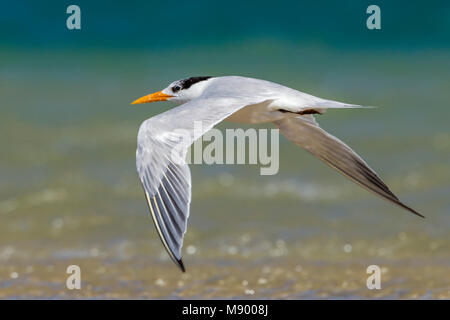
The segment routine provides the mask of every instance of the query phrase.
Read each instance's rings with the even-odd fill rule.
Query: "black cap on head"
[[[180,84],[182,88],[182,89],[186,89],[190,88],[193,84],[212,78],[211,76],[200,76],[196,77],[191,77],[186,79],[180,80]]]

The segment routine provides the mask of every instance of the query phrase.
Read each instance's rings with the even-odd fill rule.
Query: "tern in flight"
[[[421,217],[421,214],[402,203],[389,189],[373,169],[346,144],[319,127],[313,115],[324,113],[327,109],[352,108],[364,108],[361,106],[323,99],[268,81],[237,76],[225,76],[223,77],[193,77],[176,81],[161,91],[137,99],[132,104],[148,103],[159,101],[173,101],[181,105],[144,121],[140,127],[137,140],[136,164],[150,212],[160,238],[171,259],[184,271],[181,250],[189,216],[191,197],[191,176],[189,168],[184,159],[190,145],[217,124],[224,120],[248,123],[257,123],[272,122],[288,140],[305,149],[324,162],[364,188],[405,209]],[[181,150],[181,157],[175,162],[172,151],[175,147]],[[194,130],[195,121],[202,121],[202,130]],[[190,134],[180,137],[180,129]]]

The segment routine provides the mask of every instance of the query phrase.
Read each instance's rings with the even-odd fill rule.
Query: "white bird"
[[[257,79],[235,76],[223,77],[193,77],[171,83],[167,88],[136,100],[132,104],[146,103],[158,101],[171,101],[183,104],[146,120],[140,127],[137,140],[136,164],[138,173],[143,185],[147,202],[158,233],[165,248],[174,262],[185,272],[181,252],[189,214],[191,198],[191,177],[189,168],[184,159],[191,144],[218,123],[224,120],[249,123],[273,122],[286,138],[306,150],[366,189],[403,208],[421,217],[421,214],[402,203],[389,189],[365,161],[343,142],[321,129],[312,114],[321,114],[330,108],[364,108],[363,106],[348,104],[320,98],[271,82]],[[194,121],[202,121],[202,131],[194,130]],[[179,159],[173,159],[174,147],[182,151]],[[187,137],[180,134],[180,129],[189,133]]]

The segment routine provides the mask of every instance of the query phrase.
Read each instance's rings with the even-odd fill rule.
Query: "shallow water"
[[[235,59],[229,46],[161,52],[74,52],[37,50],[31,53],[11,50],[1,52],[0,87],[1,104],[0,143],[3,149],[0,164],[0,298],[337,298],[450,298],[450,198],[450,160],[448,52],[344,52],[337,50],[304,49],[291,44],[276,41],[239,44],[243,59]],[[427,217],[424,221],[364,191],[286,140],[281,141],[279,174],[272,176],[260,176],[258,166],[191,166],[194,187],[189,227],[184,243],[184,261],[188,272],[182,275],[164,251],[150,219],[135,169],[136,134],[141,121],[173,106],[162,104],[130,107],[129,103],[135,98],[160,89],[173,80],[187,75],[212,74],[248,75],[274,80],[310,93],[347,102],[379,106],[379,109],[331,111],[317,118],[323,127],[343,139],[362,155],[401,199]],[[82,290],[68,291],[65,286],[67,265],[78,264],[82,271]],[[382,290],[368,290],[366,268],[374,263],[382,269]],[[258,62],[252,63],[252,50],[260,50],[260,60],[269,59],[280,62],[262,71]],[[219,69],[209,70],[203,63],[206,58]],[[292,53],[302,56],[292,65]],[[237,125],[221,124],[221,129]],[[290,72],[294,67],[302,73]]]

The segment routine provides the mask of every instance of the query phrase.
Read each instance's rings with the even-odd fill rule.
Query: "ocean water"
[[[379,297],[392,298],[449,298],[449,268],[450,150],[447,54],[431,52],[405,55],[401,52],[361,52],[354,54],[338,51],[325,53],[318,49],[304,50],[276,42],[241,45],[244,52],[257,50],[281,63],[260,71],[259,63],[248,65],[251,56],[238,62],[228,55],[228,47],[217,49],[200,48],[154,56],[149,52],[127,52],[119,54],[72,52],[2,52],[1,88],[2,104],[0,139],[3,150],[0,160],[0,260],[0,296],[4,298],[23,297],[68,298],[72,297],[177,298],[329,298]],[[260,176],[258,165],[192,165],[193,199],[184,252],[187,273],[182,275],[167,257],[152,224],[135,169],[136,134],[141,121],[174,106],[169,104],[129,106],[130,102],[141,95],[161,89],[171,81],[189,74],[243,74],[278,81],[313,94],[344,101],[379,106],[370,110],[336,110],[317,117],[323,127],[346,141],[370,163],[398,196],[427,217],[425,221],[381,200],[350,182],[283,138],[280,148],[280,172],[274,176]],[[74,293],[65,288],[66,268],[73,263],[82,268],[83,289]],[[374,263],[383,270],[382,290],[371,291],[366,288],[366,267]],[[202,61],[213,50],[219,70],[206,70]],[[290,72],[291,64],[285,57],[296,50],[304,56],[294,66],[300,72]],[[167,70],[167,64],[185,59],[193,62],[180,71],[181,63]],[[222,129],[237,126],[224,123],[218,127]],[[267,54],[266,46],[278,49]],[[331,59],[340,63],[320,63]]]
[[[47,26],[31,11],[23,10],[32,23],[42,23],[42,30],[26,26],[8,34],[3,27],[0,55],[0,147],[0,298],[170,298],[281,298],[292,299],[417,298],[450,298],[450,124],[450,49],[442,40],[449,29],[445,19],[425,20],[428,29],[413,27],[416,37],[388,16],[386,23],[393,31],[378,35],[373,46],[362,31],[354,31],[351,22],[302,33],[279,20],[267,22],[261,34],[257,20],[238,21],[234,29],[220,29],[226,19],[200,20],[201,15],[181,18],[186,27],[177,41],[173,28],[161,29],[163,38],[143,38],[148,30],[165,20],[159,16],[147,26],[139,14],[134,26],[131,12],[112,5],[110,19],[125,19],[111,29],[100,23],[85,26],[87,40],[54,29],[53,13],[59,8],[49,9]],[[182,274],[165,253],[150,218],[135,167],[136,134],[141,121],[175,106],[169,103],[130,106],[130,102],[143,95],[160,90],[176,79],[199,75],[242,75],[274,81],[317,96],[357,104],[378,106],[368,110],[335,110],[316,117],[322,127],[351,145],[378,173],[400,199],[426,216],[423,220],[372,195],[283,138],[280,144],[280,170],[275,176],[260,176],[258,165],[191,165],[193,189],[191,211],[183,252],[187,272]],[[82,290],[66,289],[68,265],[79,265],[82,272]],[[369,290],[366,285],[368,265],[380,266],[382,290]],[[14,26],[14,18],[2,14],[3,25]],[[211,25],[210,32],[196,33],[201,23]],[[250,127],[223,122],[218,128]],[[351,17],[354,7],[344,1],[345,13]],[[334,5],[323,12],[330,17],[337,9]],[[420,6],[413,5],[405,11],[416,13]],[[218,17],[232,14],[215,8]],[[319,8],[309,4],[307,8],[319,15]],[[11,5],[12,13],[23,9],[18,5]],[[91,12],[84,10],[88,21],[93,21]],[[314,19],[298,22],[303,28]],[[97,13],[103,9],[99,6],[90,8]],[[177,21],[173,16],[164,26]],[[136,29],[139,34],[127,38]]]

